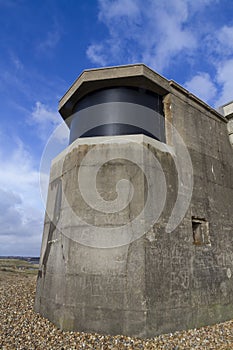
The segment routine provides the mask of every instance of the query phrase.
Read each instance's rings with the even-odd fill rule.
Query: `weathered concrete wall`
[[[178,176],[171,147],[164,151],[159,142],[141,135],[125,136],[125,142],[119,142],[122,138],[114,137],[111,143],[105,142],[108,138],[97,138],[78,140],[54,160],[51,170],[47,211],[41,255],[41,269],[38,279],[35,309],[62,328],[115,334],[119,333],[149,337],[161,333],[213,323],[232,318],[233,312],[233,245],[231,203],[233,192],[233,173],[232,150],[227,137],[226,124],[205,116],[192,106],[188,107],[174,96],[167,96],[165,102],[171,111],[174,124],[185,140],[192,158],[194,174],[194,186],[192,198],[189,208],[180,225],[172,233],[166,233],[165,228],[176,200]],[[129,178],[135,189],[131,203],[125,209],[113,214],[103,214],[88,206],[81,196],[77,180],[79,168],[82,160],[94,146],[103,154],[124,152],[131,155],[135,144],[142,144],[156,156],[162,166],[168,188],[164,209],[157,223],[144,235],[128,244],[120,245],[125,236],[132,237],[135,232],[122,230],[119,246],[110,248],[98,247],[105,243],[101,235],[96,240],[87,224],[78,222],[75,218],[80,217],[90,225],[104,229],[116,226],[121,227],[138,216],[145,204],[148,188],[148,183],[138,166],[145,161],[144,153],[137,150],[138,164],[134,164],[125,159],[115,159],[101,167],[97,177],[97,188],[105,200],[113,200],[116,196],[115,185],[122,178]],[[209,236],[210,244],[195,245],[193,239],[192,217],[206,220],[209,224]],[[88,164],[91,172],[100,165],[97,157],[96,162]],[[155,175],[150,186],[158,186],[156,172],[160,169],[155,169]]]
[[[163,165],[163,171],[168,181],[173,183],[173,190],[168,195],[166,204],[168,216],[175,201],[176,177],[176,170],[169,150],[162,150],[159,142],[148,138],[142,135],[136,135],[129,137],[120,137],[115,137],[111,143],[106,143],[107,138],[96,138],[79,140],[75,142],[53,162],[51,170],[46,219],[41,253],[40,272],[38,277],[35,309],[60,327],[67,329],[77,329],[81,331],[96,331],[115,334],[120,333],[147,336],[147,317],[148,313],[146,283],[146,269],[150,268],[146,263],[146,249],[147,239],[141,234],[137,236],[132,228],[125,229],[123,225],[137,217],[144,208],[148,190],[148,183],[139,166],[145,162],[144,154],[150,146]],[[83,199],[77,184],[78,171],[83,158],[95,145],[102,154],[112,152],[112,156],[123,152],[131,157],[136,151],[138,160],[138,165],[123,159],[116,159],[112,160],[100,168],[97,179],[97,189],[106,200],[113,200],[116,195],[116,183],[123,178],[130,180],[135,189],[133,197],[128,206],[120,212],[103,214],[89,207]],[[118,231],[119,239],[109,238],[108,242],[112,243],[113,247],[107,248],[101,247],[105,242],[95,241],[96,237],[91,234],[89,224],[96,228],[107,229],[106,234],[112,235],[108,228],[115,227],[122,228],[122,232]],[[152,181],[154,186],[158,186],[157,182],[159,169],[152,168],[154,175]],[[97,157],[95,162],[88,165],[92,174],[94,168],[99,166],[99,161]],[[155,208],[157,198],[153,197],[151,205]],[[77,217],[84,219],[88,224],[79,223]],[[140,149],[135,149],[135,145],[140,145]],[[150,168],[154,164],[145,164]],[[89,234],[92,238],[89,242]],[[88,180],[85,185],[89,186]]]
[[[198,110],[196,104],[187,103],[177,96],[169,95],[165,99],[165,108],[173,124],[182,136],[188,148],[193,164],[194,185],[191,203],[184,219],[174,232],[165,235],[164,229],[159,222],[154,228],[154,240],[146,243],[146,259],[147,263],[146,274],[146,286],[148,301],[147,335],[151,336],[156,333],[168,332],[177,329],[197,327],[218,322],[232,318],[233,312],[233,218],[231,204],[233,196],[233,154],[228,137],[226,124],[202,110]],[[207,244],[200,245],[194,244],[192,219],[204,219],[209,225],[208,240]],[[166,141],[172,145],[172,140],[168,133]]]
[[[151,337],[157,334],[220,322],[233,317],[233,220],[232,209],[233,187],[233,152],[228,133],[231,125],[216,112],[173,82],[169,82],[143,66],[136,66],[93,71],[84,73],[63,98],[60,108],[65,119],[72,113],[71,105],[91,91],[104,86],[123,86],[121,82],[127,82],[127,86],[141,86],[164,96],[166,144],[141,135],[119,137],[78,139],[54,160],[52,165],[37,287],[35,309],[63,329]],[[183,214],[181,222],[171,232],[166,228],[175,207],[181,210],[185,200],[189,203]],[[186,162],[177,163],[182,146],[176,144],[176,132],[183,138],[186,150],[192,160],[192,172]],[[95,177],[98,194],[108,203],[99,203],[90,177],[87,172]],[[83,197],[79,175],[81,170],[87,170],[84,174],[82,186],[89,198]],[[121,182],[118,189],[115,185],[122,179],[129,180],[135,189]],[[120,195],[129,202],[125,206],[116,200]],[[184,179],[193,179],[193,190],[188,184]],[[96,156],[88,158],[92,151],[98,151]],[[125,71],[132,75],[124,79]],[[115,210],[111,211],[111,203],[115,203]],[[192,194],[190,201],[188,195],[191,188]],[[148,154],[156,156],[156,162]]]

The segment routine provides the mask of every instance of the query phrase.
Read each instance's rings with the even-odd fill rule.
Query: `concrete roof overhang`
[[[214,117],[227,123],[227,118],[225,118],[219,113],[173,80],[168,80],[157,73],[145,65],[143,64],[132,64],[134,65],[129,65],[103,68],[93,69],[83,71],[61,99],[59,102],[59,112],[65,121],[73,114],[73,110],[78,101],[79,101],[85,96],[97,90],[113,87],[135,87],[145,89],[160,95],[163,96],[168,93],[172,93],[178,96],[183,96],[187,102],[187,100],[203,108]]]
[[[86,70],[80,75],[70,88],[61,99],[59,103],[59,112],[65,121],[73,112],[73,109],[77,102],[86,95],[94,91],[110,87],[135,87],[145,89],[156,93],[160,95],[164,95],[168,93],[170,89],[169,86],[169,81],[158,74],[143,64],[138,64],[132,65],[114,67]]]

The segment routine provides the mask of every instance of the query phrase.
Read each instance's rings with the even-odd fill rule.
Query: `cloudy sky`
[[[95,67],[128,64],[143,62],[167,78],[175,80],[212,106],[217,107],[233,99],[233,2],[229,0],[129,0],[42,0],[0,0],[0,99],[1,103],[0,150],[0,255],[39,255],[43,225],[44,205],[40,191],[40,177],[46,180],[48,164],[44,160],[47,149],[46,145],[52,134],[62,121],[57,111],[58,102],[82,70]],[[52,139],[56,141],[51,151],[55,154],[67,146],[67,130],[62,126]]]

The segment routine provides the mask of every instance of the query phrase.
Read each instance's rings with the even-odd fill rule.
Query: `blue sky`
[[[128,64],[143,62],[167,78],[175,80],[209,104],[214,107],[233,100],[233,2],[229,0],[101,0],[42,0],[0,0],[0,99],[1,103],[0,152],[0,255],[39,255],[43,225],[44,207],[40,192],[39,177],[40,172],[47,179],[46,169],[40,170],[41,158],[48,139],[62,121],[57,111],[58,102],[82,70],[95,67]],[[58,152],[67,146],[67,130],[63,126],[55,136],[54,153]]]

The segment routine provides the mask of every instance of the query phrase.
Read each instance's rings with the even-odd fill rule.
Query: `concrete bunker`
[[[83,72],[59,102],[59,110],[70,129],[70,145],[52,161],[35,304],[35,309],[63,329],[151,337],[157,334],[207,325],[231,319],[233,315],[233,252],[233,220],[231,210],[233,191],[233,157],[227,129],[228,119],[177,84],[162,77],[144,65],[135,65],[97,69]],[[131,186],[119,188],[123,197],[123,202],[118,201],[116,184],[123,178],[132,183],[134,193]],[[181,208],[186,201],[181,217],[177,222],[177,197]],[[93,183],[84,170],[95,175],[95,189],[91,191]],[[167,230],[167,224],[174,213],[172,230]],[[184,159],[187,155],[191,161],[192,172]],[[92,207],[87,203],[96,197]],[[80,171],[84,175],[79,179]],[[224,294],[221,287],[224,283]],[[83,183],[84,191],[80,189]]]

